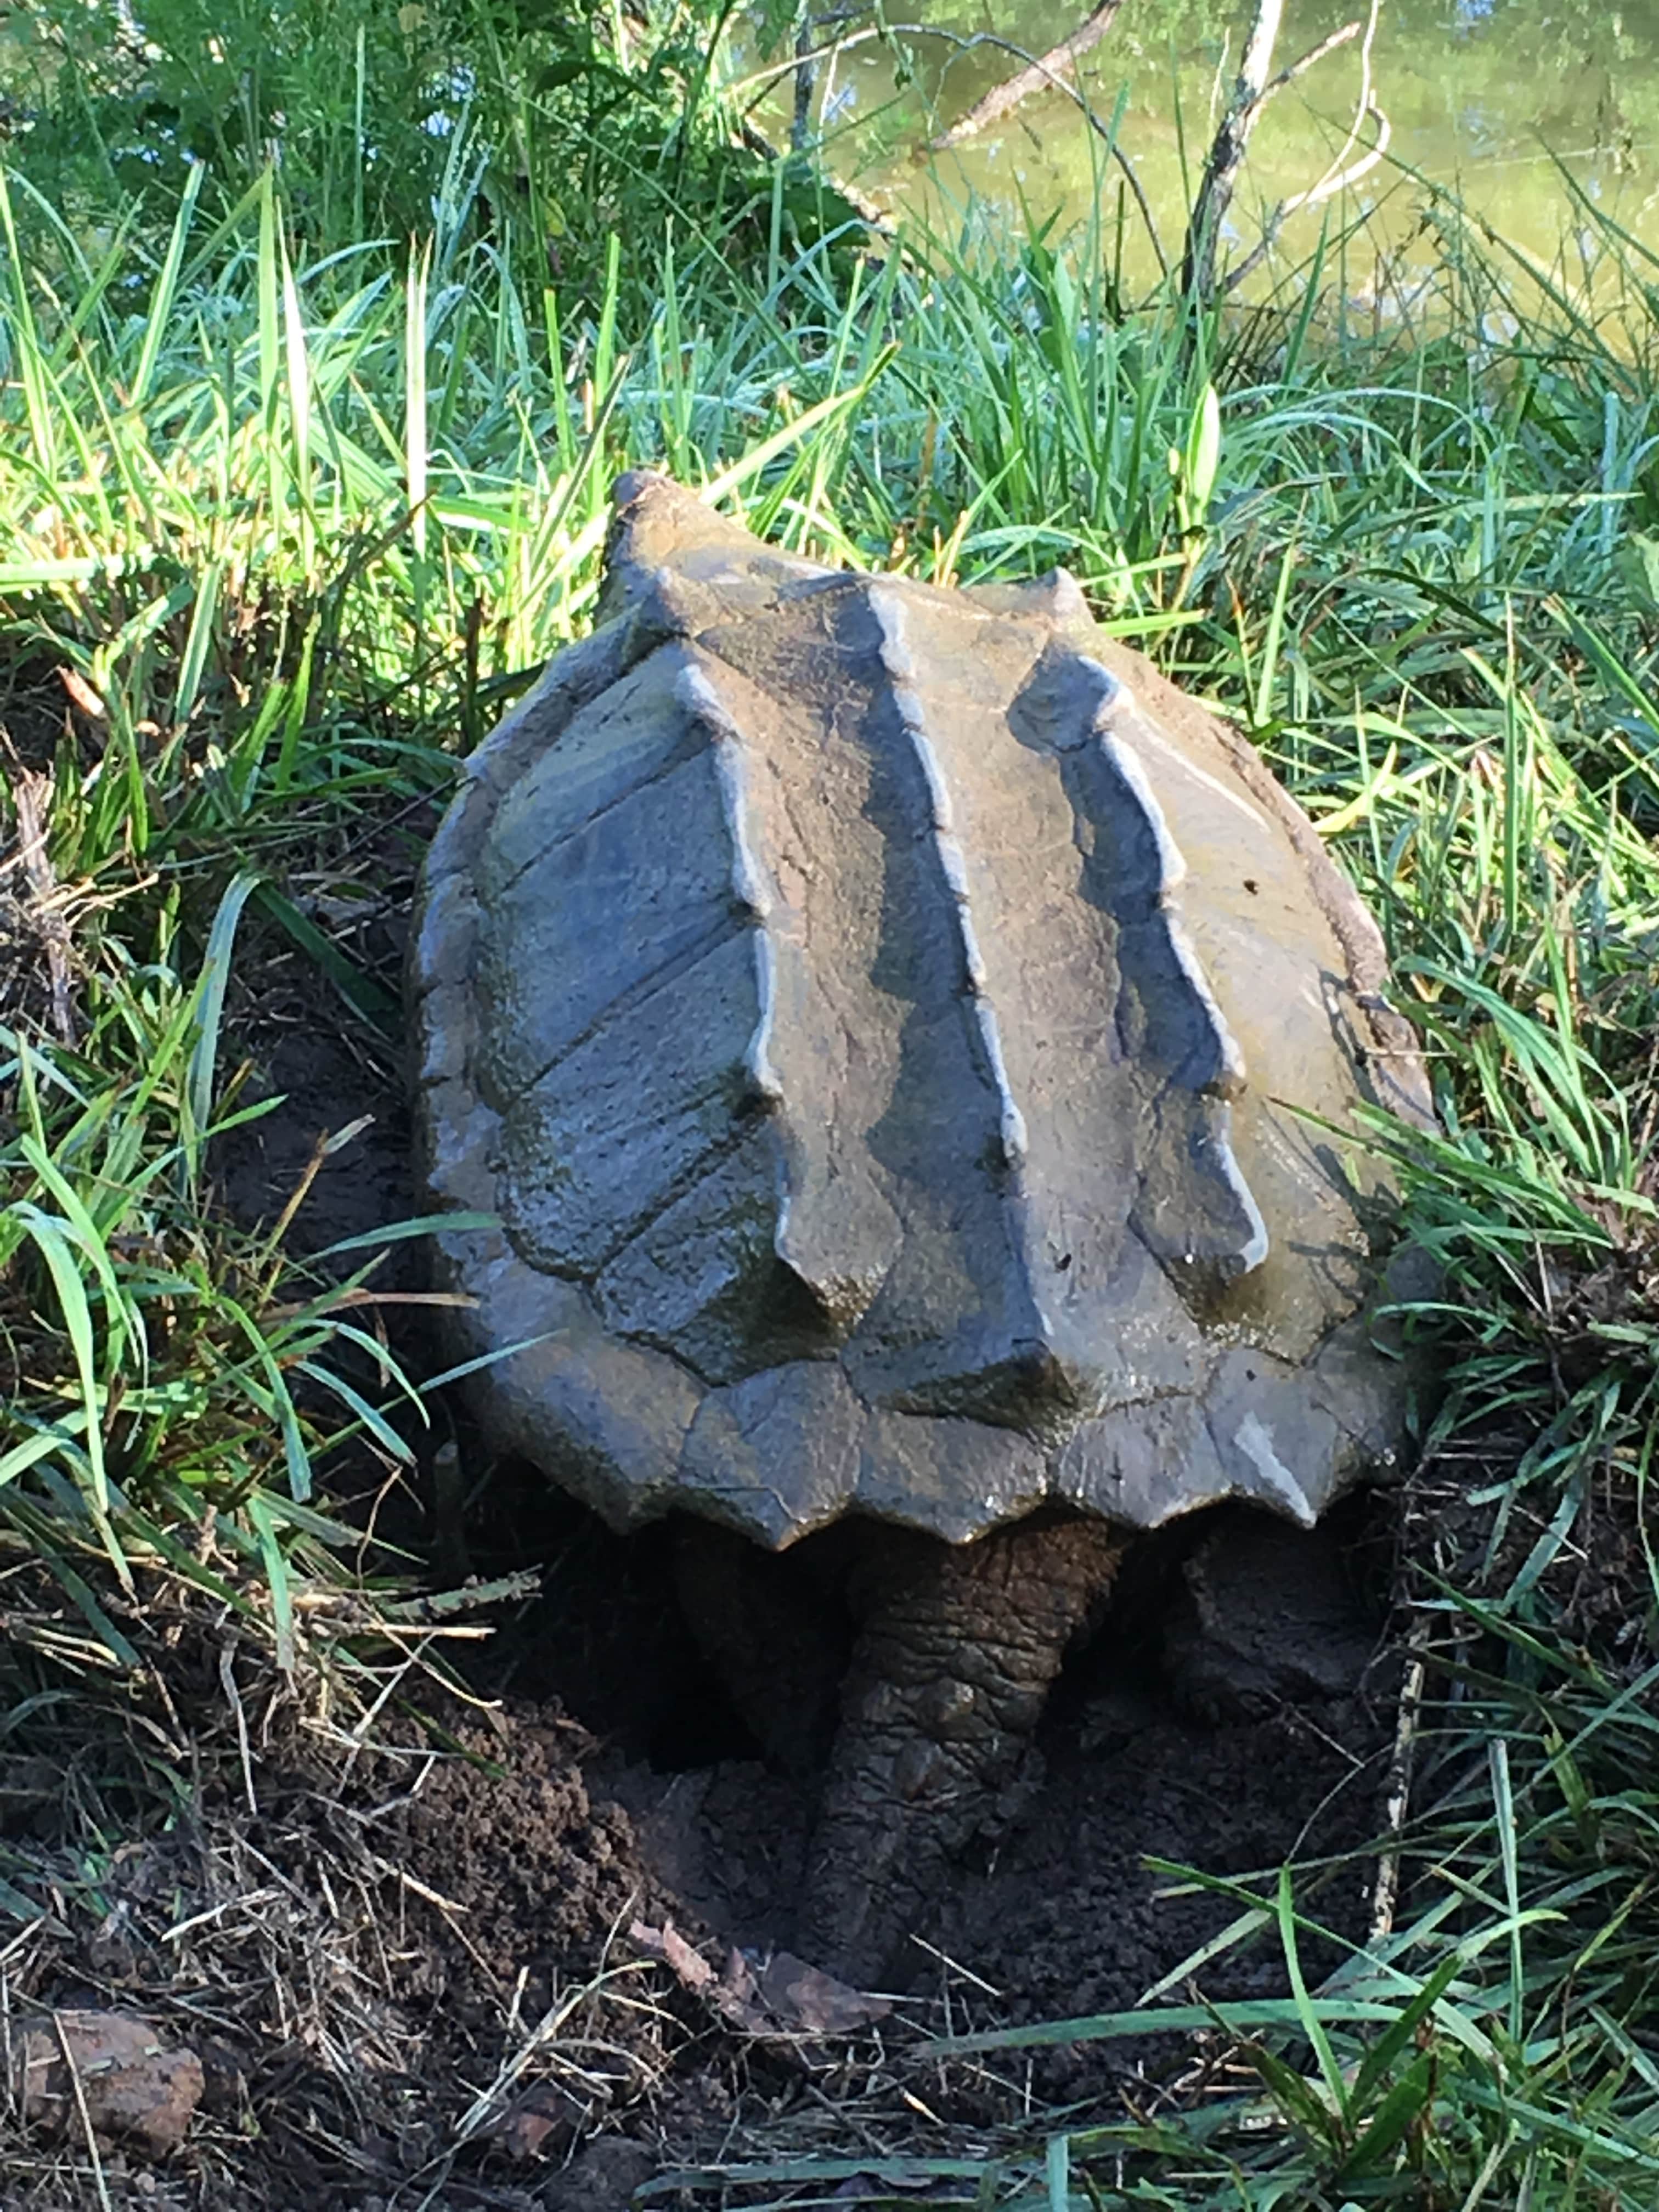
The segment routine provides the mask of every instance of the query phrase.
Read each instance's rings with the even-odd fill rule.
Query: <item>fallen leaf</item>
[[[204,2069],[195,2051],[170,2042],[153,2024],[137,2016],[115,2013],[64,2010],[15,2040],[12,2046],[13,2091],[25,2120],[43,2124],[60,2136],[80,2134],[87,2122],[100,2139],[125,2139],[159,2156],[182,2141],[204,2091]]]
[[[630,1939],[643,1951],[668,1965],[684,1987],[699,1994],[708,1990],[715,1979],[714,1970],[676,1930],[671,1922],[665,1922],[660,1929],[636,1921],[630,1927]]]
[[[641,1950],[667,1964],[684,1988],[710,2001],[721,2017],[741,2033],[760,2039],[797,2039],[847,2035],[887,2016],[891,2008],[886,2002],[863,1993],[788,1952],[776,1952],[763,1960],[733,1947],[720,1973],[667,1922],[659,1929],[636,1921],[630,1929],[630,1936]]]
[[[533,2084],[514,2100],[491,2131],[499,2147],[509,2158],[524,2162],[546,2158],[567,2148],[589,2115],[578,2101],[550,2081]]]
[[[58,674],[72,703],[82,712],[92,719],[102,720],[106,717],[106,706],[98,692],[72,667],[59,665]]]
[[[887,2016],[891,2008],[886,2002],[865,1994],[787,1952],[775,1953],[762,1972],[760,1986],[763,2002],[772,2015],[799,2031],[811,2035],[847,2035]]]

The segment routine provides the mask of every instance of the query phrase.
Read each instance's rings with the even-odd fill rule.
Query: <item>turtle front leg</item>
[[[950,1867],[978,1831],[994,1828],[998,1799],[1017,1776],[1069,1641],[1109,1587],[1123,1546],[1121,1534],[1097,1519],[1021,1522],[959,1547],[884,1528],[854,1573],[852,1594],[860,1625],[842,1699],[842,1712],[811,1855],[800,1949],[864,1985],[882,1978],[904,1938],[945,1887]]]

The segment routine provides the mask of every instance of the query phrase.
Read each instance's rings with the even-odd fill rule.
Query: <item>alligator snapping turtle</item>
[[[1108,1587],[1127,1534],[1224,1497],[1254,1500],[1302,1523],[1401,1439],[1402,1371],[1373,1347],[1364,1304],[1376,1284],[1355,1188],[1330,1142],[1359,1097],[1426,1111],[1409,1030],[1384,1006],[1382,939],[1306,821],[1246,744],[1096,629],[1072,579],[958,592],[830,569],[771,550],[668,481],[622,478],[600,618],[473,756],[427,860],[413,968],[422,1057],[417,1130],[435,1204],[499,1216],[437,1239],[445,1277],[473,1302],[457,1321],[486,1429],[623,1528],[683,1510],[773,1548],[856,1516],[859,1627],[814,1844],[801,1946],[867,1976],[1012,1779],[1068,1640]]]

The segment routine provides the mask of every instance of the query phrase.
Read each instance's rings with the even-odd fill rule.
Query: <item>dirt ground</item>
[[[544,1520],[549,1582],[469,1668],[487,1711],[419,1692],[409,1701],[446,1731],[447,1748],[410,1719],[386,1729],[390,1748],[357,1757],[290,1712],[266,1716],[246,1792],[227,1757],[183,1815],[143,1841],[118,1845],[95,1887],[101,1918],[71,1908],[9,1966],[8,2007],[100,2005],[140,2011],[203,2054],[210,2092],[190,2141],[159,2164],[105,2154],[116,2203],[245,2212],[406,2212],[414,2206],[614,2206],[662,2171],[759,2155],[857,2154],[860,2146],[958,2156],[1007,2140],[1033,2104],[1106,2117],[1120,2082],[1156,2081],[1184,2055],[1156,2044],[1086,2043],[981,2067],[927,2063],[936,2034],[1129,2008],[1234,1916],[1237,1905],[1199,1893],[1168,1897],[1147,1856],[1262,1881],[1284,1858],[1340,1858],[1316,1907],[1327,1924],[1364,1935],[1390,1711],[1382,1688],[1206,1724],[1173,1706],[1140,1632],[1104,1638],[1068,1672],[1042,1735],[1040,1775],[1004,1838],[965,1867],[917,1946],[911,1984],[886,2021],[848,2038],[801,2045],[735,2031],[656,1960],[637,1931],[673,1926],[718,1969],[734,1942],[763,1955],[787,1931],[806,1838],[811,1785],[773,1774],[750,1755],[667,1602],[664,1545],[622,1540],[557,1510]],[[98,2203],[86,2159],[31,2131],[13,2152],[7,2208]],[[1275,1950],[1266,1946],[1202,1966],[1192,1982],[1215,1999],[1283,1990]],[[196,1694],[205,1713],[217,1686],[204,1651]]]
[[[1237,1915],[1237,1904],[1151,1872],[1148,1857],[1249,1881],[1297,1857],[1324,1923],[1356,1936],[1367,1926],[1398,1672],[1386,1656],[1387,1509],[1360,1507],[1321,1540],[1316,1577],[1334,1595],[1315,1622],[1306,1682],[1231,1701],[1198,1695],[1170,1656],[1198,1530],[1148,1542],[1124,1570],[1112,1618],[1060,1679],[1022,1799],[939,1903],[887,2015],[836,2039],[752,2033],[661,1959],[669,1927],[719,1972],[737,1945],[761,1961],[791,1934],[815,1781],[768,1771],[685,1626],[675,1595],[672,1528],[620,1539],[527,1469],[480,1462],[459,1426],[470,1504],[460,1565],[482,1577],[533,1565],[540,1590],[495,1611],[489,1639],[450,1648],[463,1687],[442,1688],[421,1661],[392,1671],[372,1729],[358,1735],[259,1676],[219,1626],[181,1619],[156,1680],[105,1705],[108,1723],[45,1762],[25,1725],[0,1744],[0,1873],[40,1917],[0,1922],[3,2028],[57,2006],[136,2010],[203,2057],[204,2106],[182,2147],[154,2160],[11,2122],[0,2136],[4,2210],[100,2204],[260,2212],[542,2206],[605,2212],[659,2175],[767,2154],[981,2154],[1029,2130],[1043,2105],[1104,2116],[1129,2075],[1143,2104],[1182,2052],[1155,2043],[1086,2042],[997,2062],[929,2058],[938,2034],[1130,2008]],[[256,1077],[288,1097],[221,1163],[228,1204],[250,1219],[280,1205],[321,1130],[373,1113],[373,1126],[324,1169],[296,1225],[313,1245],[407,1214],[412,1205],[392,1056],[323,1021],[299,973],[266,981]],[[1206,1960],[1190,1978],[1212,1998],[1280,1990],[1284,1977],[1271,1944]],[[428,1495],[394,1499],[381,1531],[428,1554],[453,1540]],[[386,1280],[408,1280],[419,1255],[405,1246]]]

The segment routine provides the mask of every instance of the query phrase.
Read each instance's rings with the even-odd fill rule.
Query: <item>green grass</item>
[[[1277,2005],[1165,2013],[1236,2039],[1255,2088],[1155,2124],[1048,2137],[949,2175],[979,2205],[1600,2207],[1659,2203],[1656,1579],[1648,1502],[1659,1387],[1659,410],[1653,264],[1605,228],[1595,298],[1534,279],[1446,226],[1426,331],[1349,327],[1339,240],[1248,319],[1192,325],[1169,300],[1115,317],[1111,243],[932,241],[878,260],[771,244],[718,286],[667,238],[646,314],[611,259],[587,310],[527,293],[458,196],[429,240],[307,258],[268,176],[217,220],[186,190],[171,232],[117,225],[96,247],[15,175],[0,222],[0,585],[15,708],[72,676],[71,729],[48,748],[50,866],[74,907],[72,1037],[25,995],[1,1039],[12,1120],[0,1153],[0,1298],[15,1384],[0,1440],[0,1515],[11,1542],[57,1575],[101,1665],[131,1657],[113,1600],[148,1576],[204,1578],[295,1665],[295,1588],[349,1575],[349,1539],[310,1493],[343,1442],[405,1459],[424,1418],[421,1377],[365,1386],[385,1358],[343,1284],[203,1210],[209,1143],[239,1111],[222,1006],[252,927],[304,956],[357,1018],[396,1030],[395,979],[364,966],[306,890],[320,868],[345,886],[366,833],[435,795],[526,673],[591,618],[612,475],[641,461],[672,468],[793,548],[950,579],[1071,565],[1110,622],[1251,732],[1373,901],[1432,1059],[1444,1130],[1435,1140],[1374,1128],[1395,1163],[1407,1228],[1442,1263],[1443,1294],[1416,1318],[1453,1365],[1431,1444],[1453,1534],[1413,1566],[1414,1617],[1435,1662],[1396,1921],[1315,1990],[1297,1962],[1319,1923],[1315,1893],[1237,1891],[1231,1941],[1277,1944],[1291,1995]],[[798,2194],[851,2171],[793,2163],[747,2176]],[[1144,2033],[1145,2013],[1063,2032]],[[1583,1560],[1611,1600],[1584,1609]]]
[[[845,199],[799,161],[777,167],[742,138],[728,86],[739,40],[770,46],[793,27],[793,0],[767,0],[740,11],[730,0],[655,0],[648,9],[538,7],[512,0],[146,0],[139,11],[75,0],[34,0],[0,29],[0,112],[21,167],[52,179],[53,204],[83,232],[108,238],[124,224],[165,227],[180,196],[195,190],[217,220],[276,163],[283,177],[287,221],[311,260],[426,232],[436,207],[466,202],[503,263],[534,293],[550,275],[586,300],[601,291],[609,238],[656,234],[670,218],[702,247],[711,285],[728,260],[744,261],[771,223],[815,238],[849,213]],[[649,309],[650,257],[635,283],[631,256],[623,272],[631,303]]]

